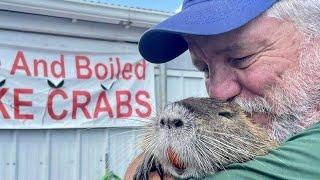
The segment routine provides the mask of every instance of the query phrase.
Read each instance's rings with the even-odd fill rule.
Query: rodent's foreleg
[[[154,172],[156,171],[159,175],[161,179],[162,180],[163,180],[164,174],[161,164],[158,161],[153,155],[149,156],[146,156],[143,161],[141,165],[137,168],[134,178],[134,180],[148,180],[148,176],[150,172]]]

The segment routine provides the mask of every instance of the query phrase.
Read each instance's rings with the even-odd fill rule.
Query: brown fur
[[[207,174],[216,172],[224,169],[227,165],[238,162],[244,162],[250,160],[256,156],[263,155],[277,145],[270,139],[265,131],[257,125],[253,123],[239,107],[225,102],[218,101],[208,98],[188,98],[173,103],[166,106],[162,112],[156,117],[153,123],[146,127],[145,134],[143,141],[143,149],[146,155],[146,159],[143,166],[154,164],[164,170],[164,172],[180,178],[201,177]],[[176,153],[177,159],[181,160],[185,168],[180,169],[174,166],[167,155],[168,149]],[[143,173],[140,167],[137,172],[137,180],[142,177],[138,175]]]

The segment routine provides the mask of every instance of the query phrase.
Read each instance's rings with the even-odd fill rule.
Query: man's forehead
[[[268,18],[259,18],[254,20],[242,27],[222,34],[206,36],[188,35],[184,35],[184,39],[188,42],[189,46],[197,46],[214,48],[218,52],[225,52],[230,51],[236,49],[242,49],[249,48],[255,43],[261,43],[265,41],[271,36],[273,32],[275,32],[280,22],[274,18]]]
[[[239,38],[232,38],[228,37],[221,39],[212,37],[208,37],[201,39],[196,38],[196,39],[189,41],[188,40],[189,48],[189,49],[192,53],[192,51],[200,48],[207,51],[209,49],[213,51],[211,52],[217,54],[232,53],[238,51],[242,51],[252,49],[257,47],[255,46],[261,46],[259,45],[265,44],[265,42],[263,38],[253,38],[251,35],[248,39],[243,37]]]

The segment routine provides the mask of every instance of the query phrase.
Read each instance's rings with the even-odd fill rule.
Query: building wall
[[[122,177],[129,163],[139,152],[137,145],[138,135],[140,131],[139,127],[119,127],[117,128],[73,129],[12,130],[0,130],[0,180],[41,180],[45,179],[56,180],[91,180],[100,179],[104,174],[106,169],[110,169],[116,174]],[[11,43],[23,44],[27,41],[32,41],[33,48],[46,48],[57,49],[62,48],[66,51],[99,52],[112,51],[115,44],[122,47],[117,49],[129,51],[137,51],[137,43],[133,41],[145,30],[140,28],[124,29],[121,26],[101,23],[97,23],[81,21],[74,23],[65,18],[58,18],[4,11],[0,11],[0,42],[5,43],[10,46],[15,45]],[[182,65],[186,68],[176,68],[177,66],[170,64],[166,72],[167,95],[166,100],[170,102],[190,96],[206,96],[202,73],[195,71],[190,65]],[[156,100],[160,99],[160,74],[158,68],[155,71],[155,78]],[[188,56],[181,56],[179,62],[190,63]],[[128,43],[124,39],[132,40]],[[112,37],[116,37],[116,39],[107,39]]]
[[[104,175],[105,169],[109,169],[118,175],[122,177],[130,161],[139,153],[138,142],[138,136],[141,131],[140,128],[120,128],[71,129],[33,130],[0,130],[0,179],[13,180],[41,180],[45,179],[52,180],[98,180]],[[168,87],[167,100],[170,102],[190,96],[206,96],[206,92],[203,86],[203,81],[201,73],[189,71],[168,70],[168,75],[167,79]],[[156,90],[159,77],[156,72]]]

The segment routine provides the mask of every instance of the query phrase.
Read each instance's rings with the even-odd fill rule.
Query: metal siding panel
[[[160,90],[159,92],[160,86],[160,77],[159,75],[155,75],[155,103],[154,103],[156,107],[154,107],[152,108],[158,112],[160,109],[160,104],[159,106],[160,102],[159,100],[160,98]]]
[[[202,97],[207,96],[205,84],[204,80],[200,78],[193,78],[187,77],[189,78],[184,78],[183,90],[184,92],[184,97],[191,97],[189,96],[196,97]]]
[[[134,157],[138,155],[139,149],[137,143],[137,138],[138,134],[142,131],[138,129],[120,128],[116,128],[114,129],[110,129],[109,132],[109,142],[110,140],[109,146],[109,150],[110,154],[109,158],[110,164],[110,169],[117,175],[121,177],[123,177],[128,166]]]
[[[189,51],[187,51],[185,52],[176,58],[166,63],[166,65],[168,69],[185,70],[196,71],[196,69],[192,63],[192,62]]]
[[[75,179],[74,168],[76,167],[75,163],[76,143],[76,135],[75,130],[52,130],[51,135],[51,144],[50,165],[50,179],[55,180],[73,180]]]
[[[44,167],[44,179],[49,180],[50,178],[50,161],[51,155],[50,157],[51,151],[51,130],[43,130],[46,132],[45,139],[46,137],[45,148],[44,153],[45,151],[44,162],[45,166]]]
[[[17,179],[26,180],[40,180],[44,179],[44,161],[45,153],[44,149],[46,139],[45,138],[45,132],[42,130],[35,131],[31,130],[20,130],[22,131],[18,131],[18,140],[17,157],[18,161],[17,165],[18,169],[17,173]]]
[[[17,130],[13,130],[13,141],[12,148],[13,146],[12,151],[13,149],[12,153],[11,158],[12,156],[12,166],[11,171],[12,179],[16,180],[18,176],[18,170],[17,172],[18,163],[18,159],[17,155],[18,149],[18,132]]]
[[[75,130],[76,135],[75,148],[75,167],[74,169],[75,179],[80,180],[80,176],[81,176],[80,174],[81,170],[80,170],[82,166],[81,158],[82,148],[81,150],[82,140],[82,136],[81,129],[76,129],[78,130]]]
[[[44,179],[75,180],[82,179],[93,180],[97,179],[98,180],[105,174],[105,156],[108,144],[106,133],[107,129],[93,129],[89,130],[85,129],[73,129],[71,130],[13,130],[15,131],[6,130],[0,131],[0,180],[4,179],[8,180],[18,178],[16,179],[31,180]],[[17,134],[18,143],[17,144],[17,154],[18,164],[15,165],[15,142],[14,144],[15,134]],[[17,171],[15,172],[16,167],[17,167]]]
[[[4,179],[13,180],[12,171],[14,159],[13,161],[12,157],[12,153],[15,151],[12,149],[16,148],[12,145],[14,145],[13,132],[12,130],[1,130],[0,133],[0,179]]]
[[[100,180],[103,176],[105,173],[105,157],[107,140],[105,134],[106,129],[82,129],[81,132],[81,156],[80,162],[81,166],[80,171],[80,178],[78,179],[85,180]]]
[[[183,94],[183,88],[184,88],[181,80],[183,79],[180,77],[176,77],[168,76],[167,79],[167,101],[168,103],[176,101],[182,99],[184,97]]]

